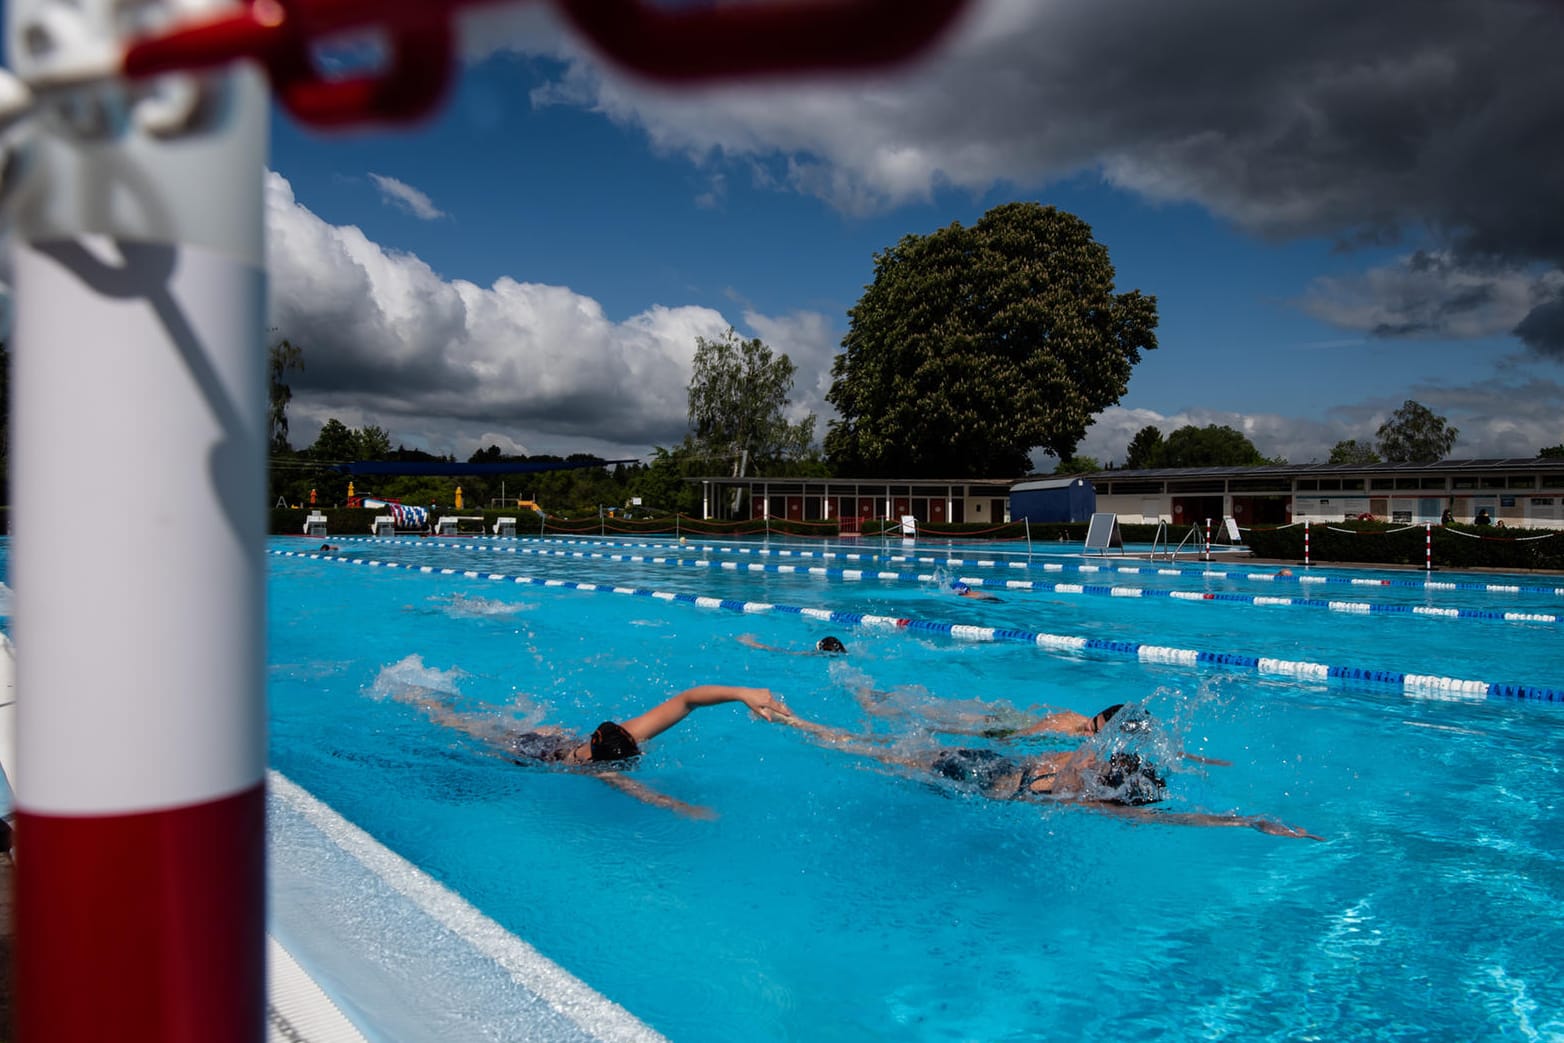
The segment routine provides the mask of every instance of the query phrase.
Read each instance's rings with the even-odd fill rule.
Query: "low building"
[[[843,519],[895,521],[908,514],[922,523],[1000,524],[1008,520],[1011,479],[946,479],[760,478],[703,477],[689,480],[700,484],[704,518],[726,520],[775,518],[798,522],[838,522]]]
[[[1564,528],[1564,458],[1522,458],[1516,459],[1444,460],[1429,464],[1328,465],[1324,464],[1110,470],[1083,475],[1095,491],[1095,510],[1117,514],[1121,522],[1184,526],[1233,517],[1241,527],[1282,525],[1297,521],[1328,522],[1365,516],[1401,524],[1440,523],[1448,510],[1455,521],[1470,523],[1484,510],[1493,521],[1511,527]],[[1019,479],[700,478],[704,517],[721,520],[777,518],[803,522],[836,522],[843,518],[895,520],[909,514],[922,523],[999,524],[1024,514],[1011,506],[1011,493],[1057,478],[1045,475]]]
[[[1447,509],[1455,521],[1470,523],[1484,510],[1492,520],[1513,527],[1564,528],[1564,458],[1444,460],[1429,464],[1330,465],[1324,464],[1102,471],[1086,475],[1097,492],[1097,510],[1117,514],[1122,521],[1190,525],[1232,516],[1243,527],[1287,524],[1296,521],[1338,521],[1365,516],[1403,524],[1440,523]]]

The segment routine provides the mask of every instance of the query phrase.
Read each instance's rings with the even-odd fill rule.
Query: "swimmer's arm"
[[[1180,754],[1181,759],[1202,765],[1228,767],[1232,766],[1232,762],[1227,760],[1206,757],[1185,752]]]
[[[1090,734],[1091,719],[1082,714],[1071,711],[1057,711],[1043,716],[1033,723],[1015,730],[1014,735],[1024,736],[1042,734]]]
[[[718,685],[704,685],[685,690],[648,711],[621,724],[641,744],[678,724],[696,708],[731,702],[743,702],[756,714],[769,721],[774,713],[787,713],[785,705],[773,697],[769,689]]]
[[[1299,827],[1290,826],[1259,816],[1227,815],[1193,812],[1168,812],[1146,807],[1117,805],[1100,802],[1083,802],[1094,809],[1137,821],[1208,827],[1251,828],[1269,835],[1323,841],[1323,837],[1311,833]]]
[[[711,808],[691,804],[660,792],[634,779],[619,773],[605,773],[592,776],[610,786],[649,805],[667,809],[690,818],[714,820],[718,816]]]
[[[761,650],[770,651],[781,652],[786,650],[760,642],[753,634],[741,634],[736,639],[738,642],[749,647]]]

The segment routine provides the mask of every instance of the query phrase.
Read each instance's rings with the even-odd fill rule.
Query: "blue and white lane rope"
[[[1408,605],[1149,588],[1014,580],[996,581],[979,576],[954,577],[967,585],[1058,594],[1228,603],[1264,607],[1292,607],[1355,614],[1413,615],[1437,619],[1478,620],[1555,625],[1564,623],[1564,616],[1556,614]],[[937,580],[933,574],[811,566],[646,555],[470,543],[451,543],[433,539],[421,542],[419,546],[485,553],[503,553],[558,558],[676,566],[740,572],[767,572],[784,575],[801,574],[850,582],[868,580],[926,584]],[[362,538],[363,543],[392,543],[384,538]]]
[[[1244,653],[1207,651],[1150,645],[1139,643],[835,611],[827,609],[717,598],[639,588],[393,562],[310,552],[268,550],[272,556],[302,558],[439,575],[650,598],[748,614],[777,612],[858,628],[949,636],[961,641],[1027,643],[1054,654],[1092,652],[1136,659],[1143,663],[1191,668],[1210,667],[1299,680],[1397,688],[1409,697],[1474,701],[1485,699],[1564,702],[1564,688],[1509,682],[1493,682],[1408,673],[1385,669],[1331,665],[1254,656]]]
[[[1170,567],[1022,561],[1002,561],[995,558],[963,558],[944,556],[893,555],[731,545],[682,545],[674,543],[629,542],[551,537],[491,537],[521,542],[614,547],[639,550],[699,550],[711,553],[832,560],[925,564],[940,566],[1032,570],[1051,572],[1108,573],[1300,584],[1406,588],[1439,591],[1471,591],[1499,594],[1537,594],[1564,597],[1564,586],[1556,587],[1465,581],[1420,580],[1320,575],[1308,572],[1287,577],[1277,572],[1247,572],[1205,568],[1194,569]],[[385,538],[341,537],[343,541],[396,542]]]
[[[1469,581],[1446,581],[1337,576],[1323,576],[1311,573],[1285,576],[1275,571],[1244,572],[1221,569],[1120,565],[1023,561],[1002,561],[995,558],[962,558],[947,556],[890,555],[855,552],[846,553],[735,545],[702,546],[717,553],[831,558],[841,557],[848,560],[903,562],[963,567],[1026,569],[1061,572],[1138,574],[1288,583],[1391,587],[1434,590],[1461,590],[1503,594],[1525,593],[1564,596],[1564,587],[1531,586]],[[531,542],[577,543],[589,541],[528,537]],[[676,544],[653,545],[625,543],[616,545],[628,548],[654,546],[669,549],[681,546]]]

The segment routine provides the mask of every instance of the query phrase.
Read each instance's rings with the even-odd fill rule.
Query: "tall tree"
[[[1355,439],[1339,441],[1332,449],[1327,462],[1331,464],[1366,465],[1384,462],[1378,452],[1369,443]]]
[[[385,459],[390,453],[389,435],[385,430],[377,425],[367,425],[354,431],[358,460],[371,461]]]
[[[356,433],[333,416],[326,421],[309,450],[310,455],[321,462],[330,463],[343,463],[357,460],[359,447]]]
[[[1128,445],[1126,451],[1126,457],[1124,465],[1126,469],[1143,469],[1161,466],[1160,461],[1163,444],[1162,434],[1156,426],[1148,425],[1137,432]]]
[[[1271,462],[1266,459],[1245,435],[1230,426],[1222,425],[1207,425],[1203,427],[1186,426],[1173,431],[1164,442],[1159,455],[1159,467],[1233,467],[1262,465]]]
[[[732,457],[737,475],[744,459],[761,466],[806,455],[814,441],[814,414],[792,424],[785,417],[797,367],[786,354],[776,355],[758,338],[744,340],[730,327],[721,338],[697,337],[692,375],[688,390],[688,416],[695,447],[709,456]]]
[[[1450,425],[1446,419],[1413,400],[1407,400],[1377,430],[1379,452],[1387,462],[1430,463],[1443,459],[1453,447],[1459,435],[1458,429]]]
[[[825,450],[838,472],[874,476],[1011,476],[1029,470],[1031,452],[1038,447],[1062,459],[1070,457],[1094,414],[1120,399],[1142,351],[1155,348],[1156,301],[1137,290],[1115,295],[1109,253],[1079,217],[1033,203],[1011,203],[991,209],[970,229],[956,223],[925,236],[910,235],[875,257],[875,277],[849,315],[849,328],[832,369],[833,384],[827,398],[840,412],[826,438]]]
[[[1095,473],[1103,470],[1101,463],[1094,457],[1081,455],[1077,455],[1060,461],[1055,468],[1053,473],[1062,476]]]
[[[304,369],[303,353],[300,347],[284,337],[268,349],[269,403],[269,440],[271,452],[289,452],[287,409],[292,397],[291,386],[283,379],[289,371]]]

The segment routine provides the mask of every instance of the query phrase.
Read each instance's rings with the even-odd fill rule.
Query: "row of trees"
[[[1448,423],[1446,419],[1414,400],[1408,400],[1376,430],[1377,446],[1355,439],[1338,442],[1331,452],[1328,462],[1334,464],[1370,464],[1384,462],[1433,463],[1448,455],[1458,438],[1459,430]]]
[[[1127,446],[1123,466],[1128,469],[1157,468],[1235,467],[1288,464],[1284,457],[1265,457],[1244,434],[1227,425],[1181,426],[1165,438],[1157,427],[1147,425],[1136,434]],[[1388,462],[1430,463],[1445,458],[1453,447],[1460,432],[1447,421],[1416,401],[1408,400],[1377,429],[1377,444],[1355,439],[1339,441],[1329,455],[1328,463],[1361,465]],[[1078,458],[1061,465],[1061,473],[1083,473],[1101,468],[1092,458]]]
[[[587,472],[569,472],[525,483],[533,498],[560,495],[576,508],[638,496],[661,509],[695,510],[697,493],[683,478],[706,474],[804,476],[838,473],[867,477],[1004,478],[1025,474],[1037,449],[1059,458],[1061,472],[1097,470],[1099,462],[1074,454],[1094,416],[1120,399],[1143,352],[1156,349],[1157,300],[1136,290],[1116,293],[1110,255],[1082,219],[1052,207],[1014,202],[991,209],[969,228],[956,223],[927,235],[909,235],[875,257],[874,278],[852,310],[827,397],[838,413],[817,448],[813,414],[789,416],[797,366],[757,338],[743,339],[732,328],[718,338],[698,337],[689,389],[687,434],[676,446],[656,448],[652,463],[615,469],[610,490]],[[295,454],[287,442],[288,374],[304,367],[302,350],[282,339],[270,357],[273,470],[294,474],[279,491],[293,502],[308,481],[331,484],[320,465],[352,459],[416,458],[414,450],[391,449],[386,432],[375,426],[352,430],[332,419],[311,447]],[[1161,430],[1148,426],[1136,434],[1126,451],[1125,467],[1247,466],[1287,461],[1267,458],[1240,432],[1226,425]],[[1417,403],[1409,401],[1378,430],[1376,445],[1353,439],[1335,446],[1332,462],[1439,460],[1453,447],[1458,431]],[[451,483],[390,480],[375,492],[416,501]],[[495,483],[469,482],[465,491],[477,502],[499,497]],[[510,458],[492,446],[472,458],[486,462],[555,458]],[[334,500],[345,496],[345,480],[332,486]]]

